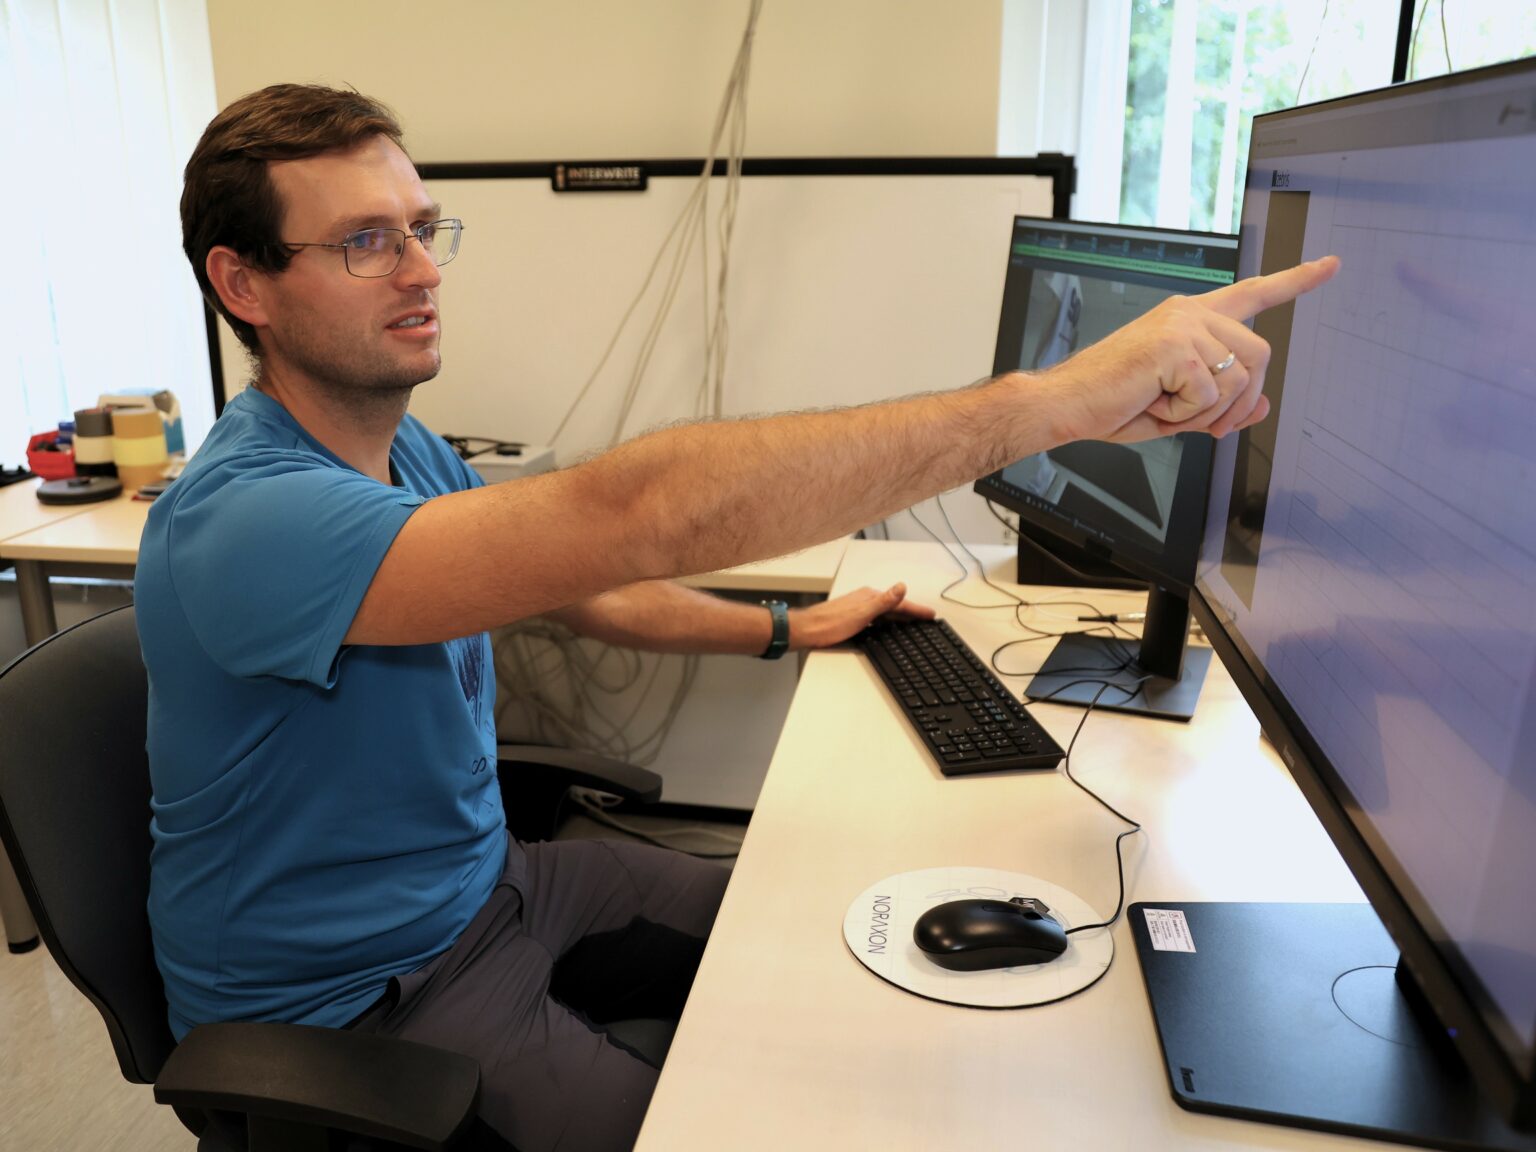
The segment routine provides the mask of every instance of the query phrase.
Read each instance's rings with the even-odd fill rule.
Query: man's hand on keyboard
[[[809,607],[790,610],[790,650],[823,648],[840,643],[861,632],[880,616],[904,618],[931,619],[935,616],[934,609],[906,600],[906,585],[899,583],[883,591],[866,587]]]

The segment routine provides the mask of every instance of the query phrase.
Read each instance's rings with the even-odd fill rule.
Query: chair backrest
[[[43,641],[0,671],[0,834],[47,947],[66,975],[102,1014],[125,1079],[151,1084],[173,1047],[163,983],[154,962],[147,910],[150,855],[150,782],[146,750],[147,678],[141,657],[132,606],[105,613]]]

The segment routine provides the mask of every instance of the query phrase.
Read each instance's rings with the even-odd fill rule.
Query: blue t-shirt
[[[273,399],[251,388],[233,398],[185,472],[150,509],[136,573],[136,615],[150,684],[148,748],[153,788],[150,918],[176,1036],[208,1020],[263,1019],[340,1026],[380,997],[390,977],[416,969],[450,946],[485,902],[505,866],[508,844],[495,769],[494,678],[489,640],[483,633],[442,643],[408,646],[343,646],[343,639],[382,559],[405,521],[425,500],[480,483],[443,441],[407,415],[389,453],[394,486],[365,477],[321,446]]]

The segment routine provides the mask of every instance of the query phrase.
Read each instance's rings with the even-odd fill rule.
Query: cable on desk
[[[1031,702],[1047,701],[1070,688],[1083,684],[1099,684],[1099,688],[1087,705],[1067,745],[1063,759],[1063,770],[1070,782],[1129,827],[1115,838],[1118,893],[1114,913],[1104,922],[1080,925],[1066,930],[1067,935],[1088,930],[1113,927],[1123,913],[1126,893],[1123,853],[1123,840],[1143,830],[1144,825],[1116,809],[1072,774],[1071,755],[1088,718],[1106,691],[1113,689],[1124,694],[1126,704],[1140,695],[1145,684],[1156,677],[1148,674],[1124,684],[1102,678],[1105,674],[1116,675],[1135,666],[1135,656],[1120,644],[1121,661],[1117,666],[1061,669],[1062,674],[1097,673],[1066,682]],[[948,545],[921,520],[914,509],[907,509],[922,530],[936,541],[964,573],[941,592],[940,599],[975,610],[1013,608],[1017,625],[1036,635],[1004,643],[989,658],[993,670],[1004,676],[1036,675],[1033,673],[1008,673],[997,666],[997,656],[1008,647],[1069,635],[1104,634],[1115,637],[1109,626],[1052,633],[1025,624],[1020,615],[1021,608],[1039,606],[986,579],[984,566],[958,536],[940,498],[936,498],[940,512],[962,551],[975,563],[984,584],[1011,600],[1010,604],[972,605],[948,595],[949,591],[969,577],[970,571],[950,550]],[[1097,606],[1081,601],[1049,601],[1088,608],[1096,614],[1102,614]],[[1098,581],[1063,563],[1063,567],[1076,576],[1092,583]],[[1115,621],[1107,622],[1135,640],[1138,636]],[[1003,523],[1008,524],[988,501],[988,509]],[[1051,555],[1031,540],[1029,544]],[[1145,586],[1132,584],[1138,591]]]
[[[1008,600],[1002,604],[974,604],[950,595],[950,591],[968,579],[971,571],[951,550],[947,542],[942,539],[918,516],[915,506],[906,510],[922,530],[945,550],[950,559],[961,569],[962,575],[940,591],[940,600],[973,610],[1012,609],[1016,626],[1033,635],[1026,639],[1008,641],[993,650],[988,659],[992,670],[999,675],[1013,678],[1036,675],[1036,670],[1016,672],[1004,670],[998,663],[998,657],[1004,650],[1018,645],[1075,635],[1099,635],[1115,639],[1115,628],[1131,639],[1141,639],[1136,633],[1111,620],[1104,626],[1053,632],[1037,628],[1022,619],[1022,609],[1054,605],[1084,607],[1097,614],[1103,614],[1097,606],[1085,601],[1057,600],[1034,602],[1023,599],[1008,589],[994,583],[986,576],[984,565],[965,544],[955,529],[939,496],[935,498],[940,512],[961,550],[975,564],[981,581]],[[1134,664],[1134,656],[1122,644],[1115,653],[1123,661],[1119,666],[1061,669],[1067,673],[1086,672],[1118,674]]]
[[[1084,724],[1105,691],[1112,687],[1128,693],[1127,700],[1132,699],[1140,692],[1141,685],[1154,677],[1145,676],[1136,681],[1136,690],[1108,681],[1087,679],[1060,686],[1056,693],[1079,683],[1098,683],[1102,685],[1087,706],[1066,749],[1063,761],[1064,772],[1071,782],[1117,818],[1131,826],[1116,837],[1115,844],[1118,884],[1117,904],[1111,917],[1100,923],[1080,925],[1066,930],[1066,935],[1097,928],[1108,928],[1115,924],[1123,912],[1125,901],[1125,883],[1122,845],[1126,838],[1143,830],[1143,825],[1115,808],[1074,776],[1071,769],[1071,755]]]
[[[984,605],[970,603],[948,594],[955,587],[965,582],[970,576],[970,569],[954,555],[947,542],[942,539],[917,515],[916,506],[907,509],[908,514],[928,536],[945,549],[947,555],[961,570],[962,576],[948,585],[940,592],[940,600],[970,609],[985,610],[1008,609],[1014,611],[1016,623],[1027,630],[1055,636],[1105,630],[1101,629],[1075,630],[1071,633],[1045,633],[1024,623],[1018,613],[1024,608],[1060,605],[1084,607],[1098,613],[1098,607],[1088,602],[1073,600],[1030,601],[1022,598],[1008,589],[993,582],[987,577],[984,565],[966,545],[950,521],[940,494],[935,501],[958,547],[976,565],[978,577],[985,585],[1006,598],[1007,603]],[[1138,638],[1134,632],[1123,629],[1131,638]]]

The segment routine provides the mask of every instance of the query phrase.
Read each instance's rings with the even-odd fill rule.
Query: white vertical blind
[[[1195,71],[1197,24],[1196,0],[1173,0],[1172,33],[1168,57],[1156,216],[1155,223],[1163,227],[1187,229],[1190,223],[1195,97]]]
[[[53,427],[104,392],[143,387],[170,388],[181,402],[189,450],[199,444],[215,417],[201,298],[181,248],[178,209],[182,167],[216,106],[205,0],[0,0],[0,219],[7,221],[6,270],[0,285],[0,462],[19,462],[28,435]]]
[[[1123,151],[1132,5],[1122,0],[1087,0],[1083,43],[1084,63],[1081,84],[1080,134],[1075,147],[1068,149],[1077,155],[1078,189],[1074,199],[1074,217],[1086,221],[1117,222],[1120,216]]]
[[[1087,0],[1077,210],[1081,218],[1225,231],[1235,229],[1249,129],[1254,114],[1388,84],[1391,72],[1400,0]],[[1476,0],[1452,4],[1452,12],[1499,6],[1505,0]]]

